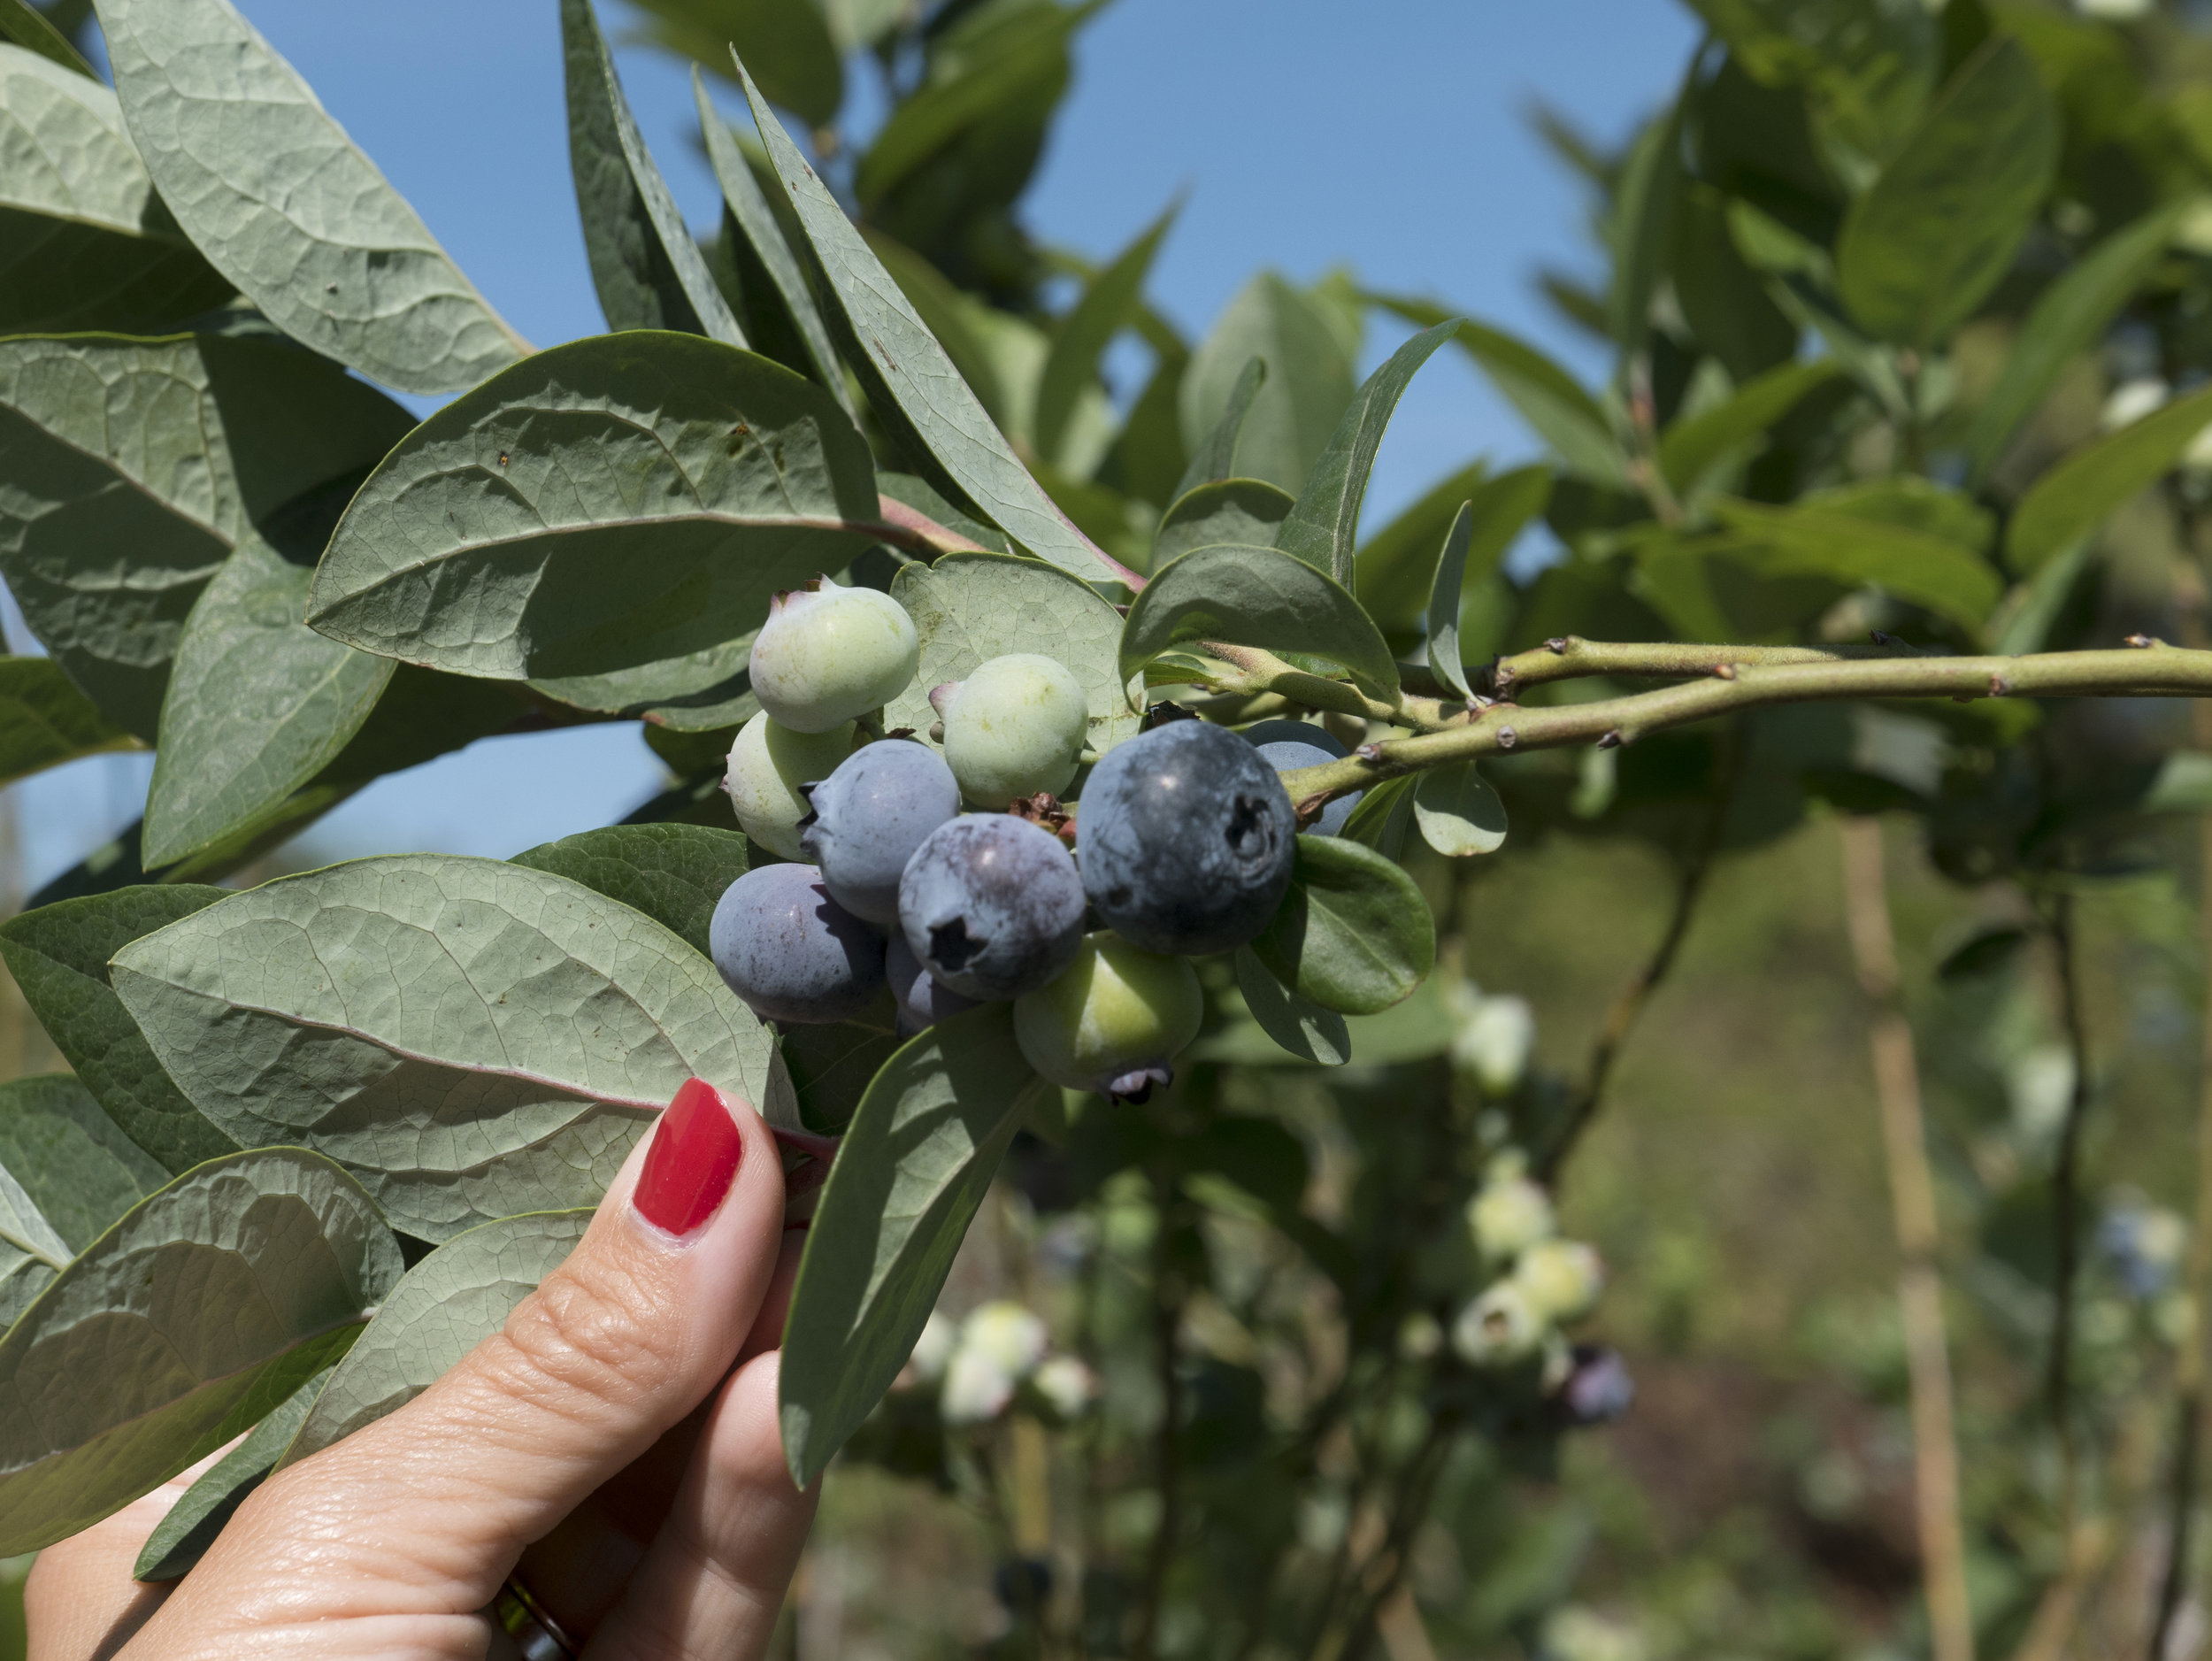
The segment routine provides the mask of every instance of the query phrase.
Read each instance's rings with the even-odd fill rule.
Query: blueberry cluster
[[[1481,1367],[1506,1367],[1542,1357],[1547,1385],[1555,1388],[1575,1375],[1576,1357],[1559,1331],[1593,1311],[1604,1285],[1604,1267],[1595,1250],[1586,1243],[1558,1238],[1555,1211],[1546,1191],[1525,1174],[1516,1154],[1498,1157],[1467,1208],[1466,1221],[1474,1249],[1490,1283],[1462,1310],[1452,1329],[1453,1345],[1464,1360]]]
[[[1096,757],[1075,805],[1076,851],[1051,824],[1088,758],[1089,702],[1077,676],[1048,656],[1008,654],[929,694],[942,751],[902,734],[866,742],[861,722],[911,686],[919,665],[918,636],[902,608],[883,593],[822,581],[779,599],[753,645],[750,677],[763,710],[740,731],[730,754],[727,788],[741,825],[757,844],[795,864],[762,865],[729,888],[712,920],[712,957],[727,983],[761,1016],[781,1022],[830,1022],[862,1017],[887,996],[903,1035],[981,1001],[1012,1000],[1019,1045],[1037,1071],[1061,1086],[1142,1101],[1197,1033],[1203,1004],[1191,957],[1230,950],[1253,938],[1271,919],[1290,883],[1297,823],[1278,772],[1333,758],[1343,750],[1318,727],[1281,721],[1241,735],[1199,720],[1170,721]],[[1316,830],[1334,834],[1349,804],[1333,804]]]

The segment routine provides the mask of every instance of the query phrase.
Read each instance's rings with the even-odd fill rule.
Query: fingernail
[[[716,1088],[695,1077],[680,1087],[657,1125],[632,1199],[638,1212],[655,1227],[680,1239],[702,1227],[718,1209],[737,1174],[742,1153],[742,1140],[732,1111]]]

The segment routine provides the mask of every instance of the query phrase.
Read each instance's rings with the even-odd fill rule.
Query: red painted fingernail
[[[717,1088],[695,1077],[681,1086],[657,1127],[632,1201],[646,1221],[680,1238],[702,1227],[718,1210],[738,1173],[743,1142],[731,1109]]]

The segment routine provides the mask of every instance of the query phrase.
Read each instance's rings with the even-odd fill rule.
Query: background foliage
[[[2187,1223],[2202,950],[2198,812],[2212,746],[2186,709],[2162,703],[1779,704],[1585,750],[1532,750],[1381,788],[1362,839],[1400,853],[1437,921],[1439,970],[1413,997],[1344,1027],[1350,1066],[1294,1067],[1217,973],[1215,1020],[1174,1093],[1141,1111],[1029,1111],[943,1303],[949,1316],[1010,1300],[1035,1311],[1053,1354],[998,1367],[1012,1395],[987,1413],[956,1408],[998,1330],[972,1319],[932,1373],[932,1341],[833,1478],[792,1641],[802,1653],[2122,1653],[2201,1642],[2188,1338],[2211,1259]],[[2212,52],[2184,12],[2087,17],[2035,4],[1709,2],[1680,94],[1617,154],[1550,130],[1591,201],[1604,281],[1545,280],[1561,309],[1615,352],[1599,388],[1440,300],[1258,273],[1202,339],[1186,339],[1142,299],[1172,211],[1096,270],[1034,242],[1020,205],[1088,12],[1048,1],[718,7],[660,0],[644,26],[720,77],[733,36],[768,102],[798,117],[826,185],[794,215],[757,154],[708,115],[724,225],[696,242],[672,213],[580,1],[565,8],[579,201],[609,326],[744,339],[793,373],[760,376],[743,410],[766,441],[806,406],[861,409],[885,492],[988,539],[957,501],[1085,575],[1049,505],[1141,573],[1190,548],[1184,581],[1218,592],[1221,545],[1271,545],[1348,581],[1379,632],[1269,615],[1252,644],[1322,654],[1369,698],[1445,642],[1527,708],[1648,685],[1630,661],[1589,673],[1560,639],[1751,645],[1876,642],[1875,656],[2200,642]],[[0,930],[0,951],[90,1096],[58,1080],[9,1122],[122,1141],[2,1230],[22,1296],[199,1159],[273,1136],[264,1106],[192,1057],[211,960],[177,933],[257,920],[201,886],[250,864],[380,773],[502,729],[645,719],[670,790],[614,840],[446,865],[430,934],[495,917],[559,942],[611,901],[646,962],[679,962],[729,848],[718,759],[748,705],[712,583],[680,526],[565,515],[529,381],[617,411],[660,400],[703,342],[585,341],[526,359],[420,425],[362,382],[282,342],[270,325],[401,390],[459,391],[521,349],[434,250],[395,280],[425,300],[404,329],[351,306],[361,273],[288,232],[206,212],[190,173],[146,169],[217,115],[157,74],[165,30],[219,10],[103,6],[126,132],[35,19],[1,0],[2,120],[56,122],[101,162],[96,184],[24,169],[8,148],[0,566],[50,658],[10,661],[10,776],[104,747],[161,740],[146,822]],[[1447,1334],[1485,1277],[1457,1218],[1471,1195],[1525,1164],[1617,1275],[1594,1330],[1626,1350],[1641,1387],[1616,1429],[1569,1437],[1555,1386],[1470,1369]],[[467,1225],[591,1194],[459,1149],[431,1168],[336,1127],[317,1227],[368,1193],[484,1309],[534,1278]],[[1390,523],[1360,523],[1376,438],[1418,357],[1467,352],[1543,441],[1543,465],[1492,474],[1479,458]],[[816,304],[794,252],[864,244],[1006,441],[949,469],[948,419],[884,345],[833,305]],[[419,593],[392,579],[449,525],[450,575],[495,591],[503,574],[468,564],[519,502],[539,581],[526,605],[434,640]],[[700,1056],[632,1045],[627,1077],[581,1056],[548,1096],[512,1103],[534,1142],[549,1125],[618,1157],[618,1127]],[[264,1334],[267,1384],[250,1408],[189,1397],[177,1410],[216,1442],[326,1365],[326,1329],[381,1300],[360,1285],[303,1289],[295,1328]],[[728,1072],[768,1065],[716,986],[676,1013],[618,958],[575,965],[596,995],[632,998],[640,1028],[707,1034]],[[1939,1268],[1962,1480],[1947,1562],[1928,1393],[1924,1267]],[[1916,1037],[1927,1134],[1882,1136],[1868,1030]],[[795,545],[734,468],[709,504],[795,572],[867,546]],[[594,537],[645,551],[634,610],[563,589]],[[838,1057],[786,1048],[801,1107],[853,1099]],[[131,552],[129,611],[74,557],[88,522]],[[1360,346],[1379,318],[1434,330],[1363,389]],[[1248,716],[1314,663],[1203,677]],[[823,511],[854,519],[870,457],[823,458]],[[891,113],[863,146],[839,135],[858,77],[879,78]],[[1118,643],[1179,651],[1172,580]],[[1932,1259],[1903,1197],[1932,1170],[1940,1234]],[[304,253],[317,281],[278,299],[255,264]],[[267,889],[267,904],[343,907],[328,882]],[[283,158],[356,165],[311,123]],[[1886,814],[1893,880],[1870,867],[1864,815]],[[1894,912],[1902,973],[1885,976],[1875,915]],[[1564,557],[1509,556],[1540,515]],[[1334,691],[1323,703],[1349,737],[1366,706]]]

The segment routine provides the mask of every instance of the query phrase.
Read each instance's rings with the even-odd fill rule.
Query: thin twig
[[[1636,1021],[1654,993],[1668,976],[1686,934],[1723,841],[1740,768],[1742,735],[1732,732],[1726,738],[1717,790],[1698,839],[1679,867],[1674,901],[1666,928],[1650,957],[1616,997],[1594,1042],[1581,1091],[1574,1097],[1555,1134],[1534,1162],[1537,1180],[1554,1183],[1565,1159],[1599,1112],[1610,1076]]]
[[[1179,1450],[1177,1444],[1182,1413],[1179,1336],[1184,1301],[1179,1273],[1173,1267],[1172,1250],[1177,1192],[1172,1178],[1155,1176],[1158,1219],[1154,1256],[1153,1316],[1157,1374],[1162,1398],[1162,1417],[1156,1446],[1156,1483],[1159,1498],[1159,1516],[1145,1570],[1137,1628],[1132,1649],[1134,1661],[1154,1661],[1168,1577],[1172,1565],[1179,1531]]]
[[[2186,650],[2148,641],[2144,649],[2043,653],[2016,657],[1925,657],[1747,665],[1701,680],[1613,699],[1540,707],[1498,704],[1486,707],[1462,724],[1364,748],[1352,757],[1286,773],[1283,781],[1293,801],[1363,788],[1384,780],[1498,752],[1596,742],[1606,748],[1629,743],[1659,731],[1757,706],[1795,702],[1946,697],[1968,702],[1988,696],[2053,697],[2112,695],[2212,696],[2212,651]]]
[[[2212,1308],[2212,814],[2199,817],[2200,934],[2203,969],[2198,1096],[2195,1198],[2184,1281],[2192,1306],[2199,1314],[2198,1326],[2178,1346],[2176,1366],[2175,1452],[2170,1482],[2168,1559],[2160,1586],[2147,1661],[2162,1661],[2188,1583],[2200,1454],[2207,1411],[2205,1311]],[[2212,704],[2198,704],[2192,708],[2193,736],[2199,750],[2212,749]],[[2202,590],[2196,588],[2193,604],[2185,606],[2198,637],[2204,629]]]
[[[2078,1451],[2072,1422],[2071,1352],[2078,1250],[2080,1142],[2089,1100],[2089,1061],[2070,890],[2062,887],[2054,894],[2048,927],[2058,975],[2062,1019],[2074,1074],[2053,1169],[2054,1317],[2046,1380],[2047,1403],[2061,1453],[2062,1511],[2070,1529],[2078,1496]]]
[[[1566,634],[1530,650],[1499,658],[1491,668],[1489,681],[1496,695],[1506,698],[1535,685],[1573,679],[1608,676],[1628,679],[1685,679],[1709,675],[1720,665],[1830,663],[1921,655],[1890,636],[1871,646],[1751,646],[1675,642],[1640,644],[1594,642]]]
[[[1847,923],[1860,985],[1872,1007],[1870,1036],[1899,1258],[1898,1296],[1909,1367],[1916,1522],[1935,1661],[1973,1661],[1974,1634],[1966,1586],[1951,1377],[1938,1255],[1939,1238],[1933,1182],[1926,1150],[1914,1037],[1900,1001],[1900,978],[1890,916],[1879,821],[1870,817],[1844,819],[1841,834]]]

